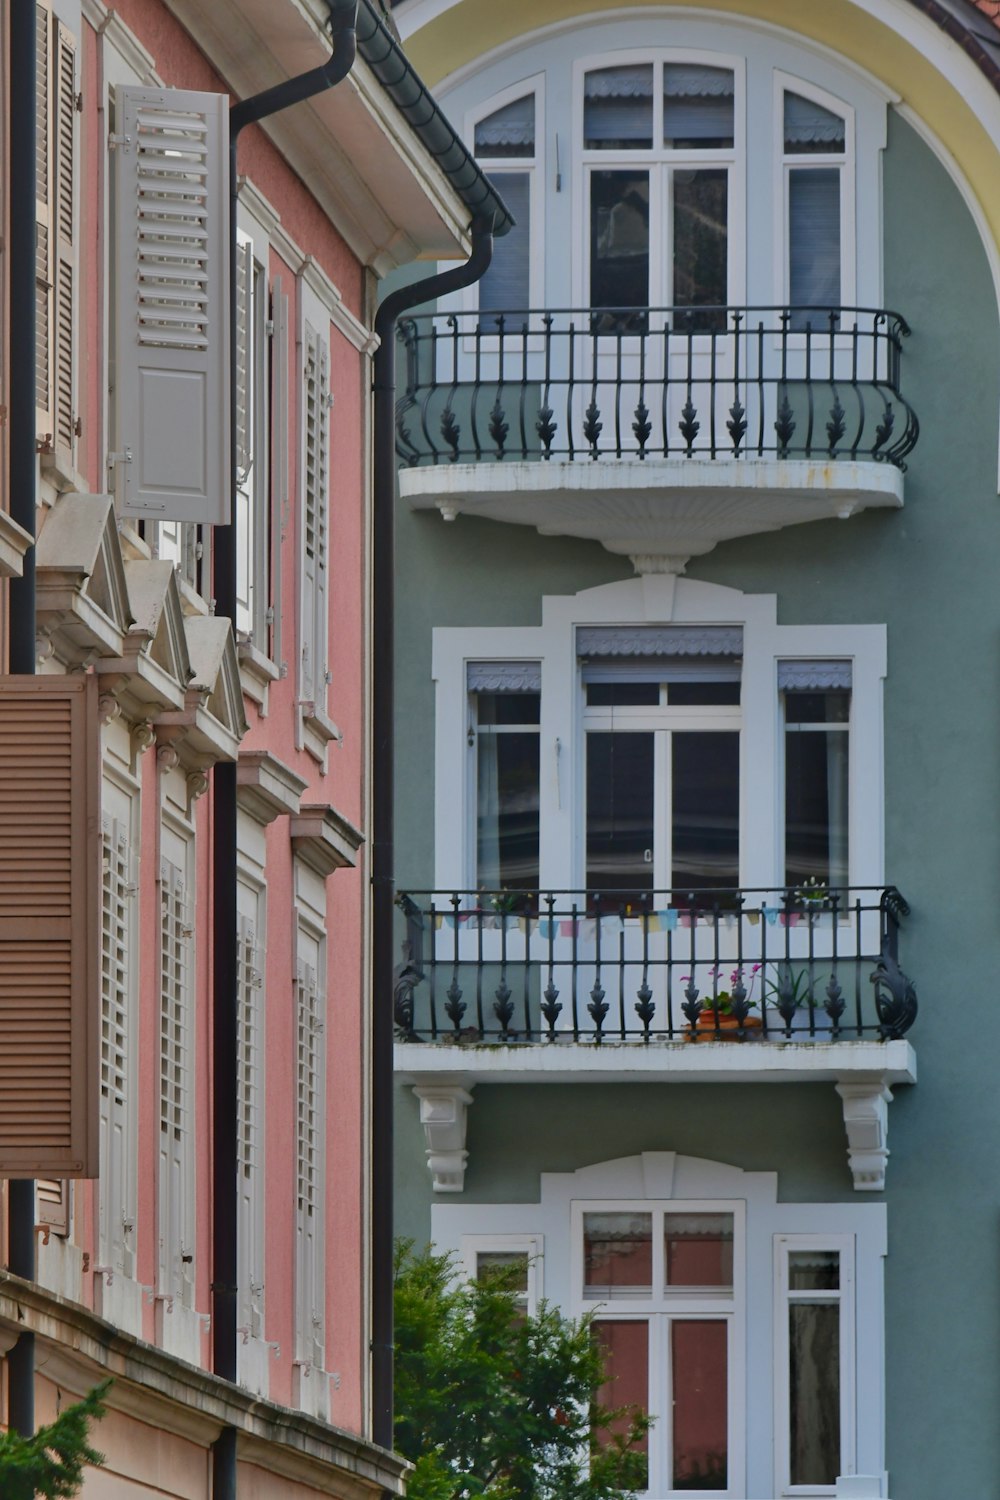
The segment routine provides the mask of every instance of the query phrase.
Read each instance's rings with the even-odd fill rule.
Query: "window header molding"
[[[467,688],[469,692],[510,693],[536,693],[541,691],[541,662],[499,661],[469,661],[467,665]]]
[[[820,660],[778,660],[778,690],[817,690],[848,689],[852,687],[852,661]]]

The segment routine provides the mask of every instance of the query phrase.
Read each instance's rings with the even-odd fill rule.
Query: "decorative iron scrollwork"
[[[869,978],[874,987],[875,1003],[880,1024],[879,1031],[883,1040],[898,1039],[904,1036],[915,1020],[919,1008],[914,986],[900,968],[886,940],[883,944],[880,961]]]

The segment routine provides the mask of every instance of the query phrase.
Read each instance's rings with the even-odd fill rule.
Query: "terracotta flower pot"
[[[710,1039],[732,1041],[739,1041],[740,1024],[735,1016],[725,1013],[716,1014],[710,1007],[706,1007],[699,1015],[696,1034],[687,1033],[692,1040],[698,1040],[701,1033],[701,1039]],[[760,1017],[750,1015],[742,1022],[742,1029],[746,1034],[761,1030],[762,1022]]]

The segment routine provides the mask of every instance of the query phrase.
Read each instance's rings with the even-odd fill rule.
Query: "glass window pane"
[[[652,1215],[647,1213],[608,1212],[584,1214],[584,1284],[586,1297],[604,1299],[649,1294],[652,1289]]]
[[[798,887],[809,881],[836,888],[848,886],[849,734],[842,730],[788,731],[785,736],[785,806],[786,884]]]
[[[668,688],[668,703],[672,706],[704,706],[719,705],[724,706],[739,705],[741,701],[741,681],[692,681],[672,681]]]
[[[840,1360],[839,1337],[840,1312],[839,1303],[816,1304],[793,1303],[789,1305],[790,1387],[790,1478],[793,1485],[834,1485],[840,1470]]]
[[[697,1286],[731,1287],[733,1283],[733,1218],[731,1214],[675,1214],[667,1213],[664,1220],[666,1282],[668,1287]]]
[[[650,733],[594,733],[587,734],[587,886],[590,891],[642,892],[653,889],[654,734]]]
[[[535,147],[535,99],[532,93],[504,106],[476,124],[474,132],[474,148],[476,156],[491,158],[533,156]]]
[[[537,890],[539,852],[539,736],[537,730],[494,733],[480,732],[477,736],[477,885],[488,890]]]
[[[672,1482],[676,1490],[726,1490],[728,1482],[728,1431],[727,1324],[721,1321],[675,1320],[671,1326],[671,1386],[673,1399],[672,1450]]]
[[[651,64],[638,64],[590,71],[586,76],[584,96],[584,144],[587,149],[649,149],[653,143],[653,69]]]
[[[815,328],[821,325],[822,310],[839,308],[841,296],[841,225],[840,214],[841,176],[839,167],[824,168],[796,168],[789,172],[789,298],[791,307],[820,309],[820,316],[813,312],[811,320]],[[797,329],[804,328],[808,316],[800,311],[793,318],[790,326]]]
[[[477,718],[479,726],[512,725],[525,725],[538,724],[540,720],[540,694],[531,692],[507,692],[497,693],[481,692],[476,695],[477,703]]]
[[[790,690],[785,693],[785,725],[800,724],[826,724],[848,723],[850,715],[850,691],[840,689],[823,691],[802,691]]]
[[[528,1256],[526,1251],[499,1251],[490,1250],[477,1252],[476,1263],[477,1279],[492,1274],[502,1276],[504,1286],[515,1292],[527,1294],[528,1285]]]
[[[592,1325],[593,1335],[604,1353],[605,1379],[598,1391],[598,1404],[606,1410],[629,1405],[637,1407],[643,1412],[648,1411],[649,1359],[649,1336],[647,1323],[643,1321],[632,1322],[601,1320]],[[609,1424],[605,1431],[608,1435],[628,1433],[629,1420],[626,1415]],[[644,1436],[636,1446],[636,1452],[648,1452],[648,1437]],[[646,1488],[648,1477],[644,1476],[639,1487]]]
[[[732,147],[734,138],[734,84],[732,71],[703,65],[666,63],[664,67],[664,145],[675,148],[712,149]]]
[[[791,154],[820,153],[839,154],[845,151],[845,122],[843,118],[815,102],[790,91],[784,95],[784,135],[785,151]]]
[[[739,734],[735,732],[676,732],[672,734],[672,882],[676,899],[687,891],[702,888],[732,889],[739,884]]]
[[[789,1255],[789,1286],[791,1290],[838,1290],[840,1285],[840,1256],[838,1251],[828,1250],[793,1251]]]
[[[649,302],[649,176],[646,172],[601,170],[590,174],[591,210],[590,245],[590,302],[593,307],[647,309]]]
[[[525,313],[529,306],[530,229],[530,174],[526,172],[501,172],[488,175],[512,213],[516,222],[508,234],[495,240],[492,262],[478,284],[479,306],[481,313]],[[495,327],[490,320],[483,319],[484,332],[495,332]]]
[[[645,682],[634,680],[603,683],[588,683],[586,690],[587,706],[654,706],[660,703],[660,685],[657,681]]]
[[[700,169],[696,170],[675,170],[672,174],[673,222],[673,305],[677,308],[723,308],[728,300],[728,172],[724,169]],[[710,331],[724,328],[724,319],[710,313],[699,318],[691,315],[676,320],[677,327],[694,331]]]

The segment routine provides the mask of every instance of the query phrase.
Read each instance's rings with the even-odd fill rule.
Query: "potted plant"
[[[713,1035],[728,1040],[737,1039],[740,1032],[758,1031],[762,1025],[760,1017],[747,1013],[757,1009],[757,1002],[753,997],[753,990],[762,965],[755,963],[748,970],[741,967],[734,968],[729,975],[729,988],[718,988],[702,999],[702,1005],[695,1024],[695,1032],[688,1035],[697,1040],[697,1033]],[[680,976],[688,986],[686,993],[689,1003],[699,998],[697,990],[693,989],[690,976]],[[709,979],[717,986],[723,972],[718,964],[709,971]]]

